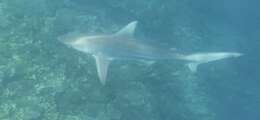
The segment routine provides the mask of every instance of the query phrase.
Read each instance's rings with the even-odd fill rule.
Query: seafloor
[[[141,39],[146,42],[156,45],[170,48],[175,47],[178,51],[189,52],[195,51],[218,50],[227,50],[224,41],[215,41],[223,36],[214,33],[214,29],[208,28],[208,23],[204,18],[203,14],[194,14],[194,0],[0,0],[0,119],[3,120],[213,120],[217,119],[217,107],[220,103],[214,101],[212,96],[215,91],[211,89],[210,80],[214,80],[223,79],[220,74],[214,74],[216,71],[229,71],[224,75],[231,78],[237,75],[237,70],[226,70],[226,67],[232,62],[224,62],[217,65],[206,65],[196,74],[191,74],[182,62],[168,60],[166,61],[158,61],[154,64],[148,65],[146,63],[135,61],[117,61],[113,62],[109,70],[108,81],[106,85],[102,86],[98,80],[94,59],[89,55],[74,50],[65,46],[56,39],[60,36],[74,31],[78,31],[89,34],[104,33],[111,33],[116,31],[128,23],[134,20],[138,20],[139,22],[136,32],[136,37]],[[220,80],[222,85],[226,83]]]

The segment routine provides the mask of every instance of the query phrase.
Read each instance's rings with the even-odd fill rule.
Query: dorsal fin
[[[99,78],[102,84],[105,85],[106,81],[107,73],[108,69],[111,59],[110,59],[103,55],[99,54],[94,56],[96,61],[97,71]]]
[[[133,37],[137,23],[139,23],[137,21],[133,21],[131,22],[119,31],[115,34],[115,35],[123,37]]]

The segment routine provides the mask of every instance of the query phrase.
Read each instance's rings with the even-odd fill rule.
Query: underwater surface
[[[0,0],[0,120],[260,120],[260,86],[260,68],[259,50],[260,42],[260,0],[217,0],[213,1],[205,0]],[[172,48],[184,53],[209,52],[220,52],[224,51],[241,52],[244,56],[234,59],[228,59],[201,65],[196,73],[191,73],[182,62],[171,60],[161,60],[151,64],[138,61],[114,61],[110,67],[106,85],[101,84],[97,75],[94,57],[72,49],[59,42],[57,38],[65,34],[76,31],[88,34],[114,33],[128,23],[135,20],[139,21],[135,36],[142,41],[159,47]]]

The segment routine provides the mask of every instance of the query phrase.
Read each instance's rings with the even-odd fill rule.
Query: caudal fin
[[[239,57],[243,55],[244,54],[233,52],[215,52],[211,53],[199,53],[187,55],[183,55],[178,58],[178,59],[185,60],[189,62],[191,62],[187,64],[188,67],[192,72],[196,72],[197,70],[198,65],[206,63],[215,61],[229,58]]]
[[[197,72],[197,68],[200,63],[195,62],[191,62],[191,63],[186,64],[187,66],[191,71],[192,72],[194,73]]]

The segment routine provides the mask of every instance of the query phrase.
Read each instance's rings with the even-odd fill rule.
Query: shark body
[[[202,53],[186,55],[179,54],[167,49],[158,48],[137,42],[134,37],[134,32],[138,21],[133,21],[124,27],[119,31],[113,34],[109,35],[101,35],[93,36],[77,35],[73,37],[63,37],[60,41],[65,44],[79,51],[90,54],[94,56],[96,61],[97,71],[100,80],[103,86],[106,82],[107,73],[110,62],[116,59],[135,60],[140,60],[138,59],[147,60],[171,59],[185,60],[191,62],[188,65],[191,71],[195,72],[199,64],[231,57],[237,57],[241,55],[240,53]]]

